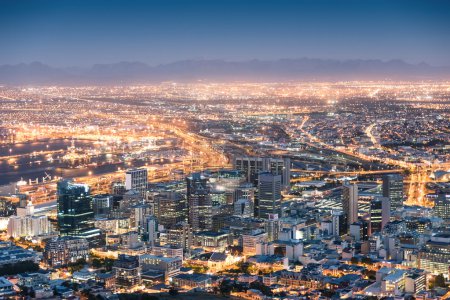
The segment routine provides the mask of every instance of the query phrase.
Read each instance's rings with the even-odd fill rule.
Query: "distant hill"
[[[301,58],[299,59],[283,59],[272,61],[253,60],[238,62],[219,60],[187,60],[155,66],[150,66],[144,63],[136,62],[122,62],[111,64],[96,64],[89,68],[56,68],[37,62],[28,64],[6,65],[0,66],[0,84],[19,85],[46,85],[51,84],[60,85],[103,84],[130,84],[151,83],[165,81],[194,81],[198,80],[221,81],[276,81],[299,80],[335,81],[346,80],[450,80],[450,67],[436,67],[425,64],[410,64],[400,60],[383,61],[379,60],[347,60],[343,61],[335,60]]]

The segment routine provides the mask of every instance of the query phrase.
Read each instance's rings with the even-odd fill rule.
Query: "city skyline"
[[[450,39],[450,1],[361,0],[252,0],[174,0],[8,1],[0,2],[0,224],[0,299],[140,300],[197,299],[297,300],[302,299],[327,300],[342,299],[450,300]]]

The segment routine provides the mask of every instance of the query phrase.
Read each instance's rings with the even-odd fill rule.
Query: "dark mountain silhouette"
[[[351,80],[450,80],[450,67],[435,67],[424,63],[418,64],[411,64],[398,60],[383,61],[379,60],[347,60],[343,61],[335,60],[301,58],[299,59],[283,59],[272,61],[253,60],[238,62],[233,62],[221,60],[187,60],[155,66],[150,66],[144,63],[136,62],[122,62],[111,64],[97,64],[89,68],[56,68],[37,62],[28,64],[6,65],[0,66],[0,84],[23,85],[44,85],[48,84],[63,85],[98,84],[136,84],[166,81],[194,81],[198,80],[217,81],[271,81],[304,80],[330,81]]]

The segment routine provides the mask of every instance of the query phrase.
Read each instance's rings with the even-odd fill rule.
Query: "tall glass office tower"
[[[278,214],[279,217],[281,217],[281,175],[274,175],[271,173],[260,173],[258,178],[258,195],[259,201],[257,205],[257,216],[260,218],[268,219],[270,214]]]
[[[403,206],[403,176],[399,174],[389,174],[383,176],[383,182],[382,187],[383,193],[383,197],[387,197],[390,198],[390,202],[391,212],[395,211]]]
[[[78,184],[74,183],[70,180],[62,180],[57,183],[58,209],[58,224],[61,236],[71,236],[85,238],[92,243],[100,242],[100,230],[94,227],[94,212],[92,208],[92,199],[89,194],[89,187],[84,184]]]

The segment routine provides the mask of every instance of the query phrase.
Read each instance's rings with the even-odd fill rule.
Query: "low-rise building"
[[[426,290],[426,273],[422,270],[417,270],[415,271],[407,274],[405,278],[405,292],[407,293],[416,294]]]
[[[37,253],[17,246],[10,242],[0,242],[0,266],[8,264],[14,264],[27,261],[38,262],[39,260]]]
[[[267,233],[261,232],[259,232],[254,234],[248,235],[246,234],[242,235],[242,239],[243,253],[245,255],[256,255],[257,253],[257,245],[259,244],[266,243],[268,238]]]
[[[287,269],[289,265],[288,262],[288,258],[275,255],[256,255],[248,258],[247,261],[260,271],[264,272],[262,273],[269,272],[273,272]]]
[[[418,262],[418,267],[435,275],[443,274],[444,278],[450,279],[449,269],[450,255],[450,234],[443,233],[437,234],[431,237],[431,240],[426,243],[424,248],[419,251]]]
[[[173,282],[174,286],[179,288],[186,289],[201,288],[205,289],[211,286],[212,282],[211,278],[210,276],[205,274],[194,273],[192,274],[179,274],[173,277]]]
[[[180,268],[182,267],[182,259],[179,257],[171,257],[157,256],[148,254],[144,254],[139,256],[139,261],[142,271],[146,272],[150,270],[158,270],[164,272],[166,280],[176,275],[180,272]]]
[[[168,245],[158,246],[153,246],[150,251],[150,254],[158,256],[173,257],[178,257],[182,259],[183,259],[183,248],[175,245],[166,244]]]
[[[200,232],[196,232],[193,237],[193,247],[200,247],[205,249],[209,251],[224,251],[227,246],[229,245],[229,241],[230,237],[228,233],[223,232],[205,231]]]
[[[0,298],[6,298],[15,295],[16,293],[13,288],[13,284],[8,280],[4,277],[0,277]]]
[[[35,289],[40,286],[48,284],[50,280],[50,272],[45,271],[41,270],[43,271],[35,272],[30,272],[19,274],[18,275],[18,285],[26,287]]]
[[[141,268],[139,262],[139,257],[137,256],[119,255],[118,260],[115,261],[113,267],[113,272],[116,286],[122,288],[131,288],[136,286],[141,283]]]
[[[47,265],[54,267],[59,267],[68,265],[70,263],[74,263],[80,260],[87,260],[89,256],[89,250],[90,250],[88,241],[85,239],[76,237],[64,236],[50,239],[46,241],[43,255],[45,261]]]

